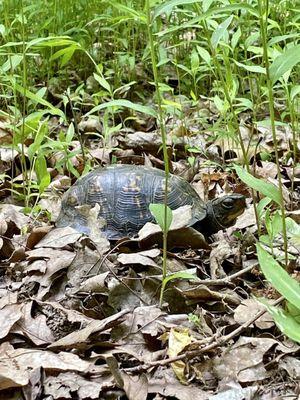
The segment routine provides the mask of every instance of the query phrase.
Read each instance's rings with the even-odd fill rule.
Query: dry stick
[[[191,359],[202,354],[211,350],[227,342],[232,339],[239,334],[245,329],[255,322],[255,321],[267,312],[267,310],[262,310],[253,317],[244,323],[236,329],[229,334],[223,336],[219,338],[216,338],[214,342],[206,346],[199,349],[188,351],[184,353],[174,357],[170,357],[166,359],[150,362],[146,364],[131,368],[127,369],[126,368],[126,372],[134,372],[143,371],[154,367],[167,365],[174,362],[186,359]],[[282,296],[273,302],[272,306],[278,305],[285,298]]]
[[[106,265],[112,275],[123,285],[134,295],[145,305],[148,306],[150,305],[137,293],[132,289],[130,287],[127,283],[123,282],[122,279],[118,277],[118,276],[109,265]],[[130,240],[126,240],[118,244],[114,247],[104,256],[103,257],[100,263],[100,267],[98,269],[98,273],[99,271],[99,270],[103,264],[103,262],[107,259],[108,255],[109,255],[121,245]],[[89,238],[94,245],[98,253],[100,258],[99,258],[100,260],[102,256],[98,249],[96,245],[91,238]],[[89,270],[87,274],[85,275],[88,275],[91,270],[96,264],[96,262]]]
[[[258,266],[258,262],[257,264],[251,265],[247,267],[246,267],[239,271],[231,275],[227,276],[223,278],[217,279],[210,279],[198,281],[194,283],[193,281],[191,284],[191,285],[196,287],[203,284],[206,285],[214,285],[223,284],[231,281],[247,272],[251,271],[251,270],[257,266]]]

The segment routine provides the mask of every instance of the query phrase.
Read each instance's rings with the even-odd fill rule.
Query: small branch
[[[184,353],[174,357],[170,357],[166,359],[150,362],[146,364],[137,366],[132,368],[126,369],[126,372],[138,372],[145,371],[151,368],[159,366],[164,366],[177,361],[194,358],[202,354],[212,350],[217,347],[229,341],[239,334],[245,329],[251,325],[258,319],[268,311],[266,310],[261,310],[260,312],[233,331],[227,335],[219,337],[212,336],[211,338],[207,338],[206,340],[212,339],[212,343],[200,348],[193,350],[184,352]],[[280,303],[284,300],[283,296],[273,302],[272,306],[278,305]],[[204,341],[194,342],[201,345]]]

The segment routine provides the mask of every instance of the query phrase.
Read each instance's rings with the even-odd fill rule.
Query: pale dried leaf
[[[146,266],[158,267],[157,263],[151,258],[150,257],[143,254],[143,253],[147,253],[145,252],[141,252],[137,253],[123,253],[119,254],[117,259],[121,264],[125,265],[140,264]],[[156,249],[152,249],[159,253],[157,254],[153,257],[155,257],[160,254],[160,250]]]
[[[251,319],[261,311],[266,309],[263,305],[257,301],[253,299],[245,299],[235,310],[234,315],[234,319],[238,324],[243,325],[247,321]],[[258,328],[263,329],[268,329],[274,326],[274,320],[268,312],[265,312],[261,317],[257,319],[254,323]]]
[[[1,389],[9,388],[26,385],[29,380],[31,370],[37,368],[41,367],[46,370],[66,371],[70,370],[83,372],[88,370],[91,364],[89,362],[82,360],[75,354],[63,352],[56,354],[46,350],[39,350],[23,348],[14,349],[8,342],[0,344],[0,385]]]
[[[44,345],[50,343],[54,342],[54,337],[50,329],[47,324],[46,316],[41,314],[34,317],[31,316],[32,302],[22,305],[22,318],[18,322],[18,323],[12,330],[13,333],[25,336],[29,338],[36,346]]]
[[[11,330],[16,322],[20,320],[22,317],[22,310],[21,312],[22,305],[20,304],[6,304],[0,311],[0,324],[1,328],[0,333],[0,338],[3,339]]]
[[[65,227],[63,228],[55,228],[50,231],[36,246],[36,248],[46,247],[55,248],[62,248],[70,244],[72,244],[78,241],[82,234],[70,227]]]
[[[148,395],[148,380],[146,375],[142,374],[138,376],[130,376],[127,374],[123,372],[122,375],[122,379],[123,377],[124,384],[123,388],[128,398],[128,400],[146,400]]]

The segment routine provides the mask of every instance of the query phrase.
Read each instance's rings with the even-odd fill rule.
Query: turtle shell
[[[154,168],[129,165],[116,165],[94,170],[79,180],[63,196],[61,211],[56,224],[59,227],[70,226],[83,233],[88,233],[87,214],[85,207],[89,210],[97,204],[99,205],[98,219],[102,230],[109,239],[119,239],[126,236],[132,237],[143,227],[146,222],[153,221],[153,217],[149,210],[149,204],[154,203],[164,203],[165,176],[163,171]],[[180,177],[171,174],[168,183],[168,206],[173,210],[185,205],[192,205],[192,217],[191,225],[205,218],[206,214],[206,206],[197,193],[187,181]]]

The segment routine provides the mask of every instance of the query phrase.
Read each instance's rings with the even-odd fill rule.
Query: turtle
[[[117,164],[101,168],[97,168],[78,180],[63,196],[61,210],[56,223],[57,228],[69,226],[80,232],[88,234],[90,229],[87,220],[88,213],[82,211],[86,205],[90,209],[97,205],[99,224],[105,225],[100,228],[108,240],[118,240],[125,237],[133,238],[147,222],[152,222],[154,218],[149,209],[150,203],[163,203],[165,196],[165,172],[153,167]],[[198,230],[207,238],[213,234],[234,224],[237,217],[243,213],[246,204],[244,195],[234,193],[205,202],[200,197],[190,183],[181,177],[170,174],[168,181],[168,206],[173,210],[189,204],[192,208],[192,218],[189,225]]]

